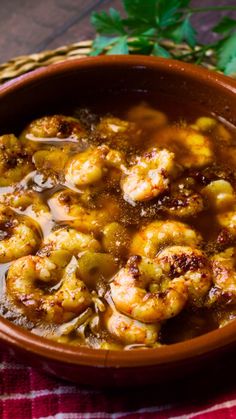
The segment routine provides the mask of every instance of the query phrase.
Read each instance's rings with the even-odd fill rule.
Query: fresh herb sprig
[[[120,12],[113,8],[110,8],[108,13],[104,11],[99,13],[94,12],[91,17],[91,22],[98,34],[93,42],[92,47],[91,55],[108,54],[130,54],[134,53],[139,54],[151,55],[169,58],[188,60],[198,63],[202,62],[210,51],[214,54],[216,61],[216,67],[228,75],[236,72],[236,20],[225,15],[211,30],[219,35],[219,39],[211,44],[203,44],[196,47],[197,41],[197,29],[192,26],[191,17],[197,13],[201,13],[219,11],[229,11],[236,10],[236,6],[219,6],[194,8],[190,6],[191,0],[121,0],[126,14],[125,19],[121,16]],[[166,39],[177,45],[181,43],[186,43],[189,48],[188,52],[179,52],[179,48],[165,48]]]

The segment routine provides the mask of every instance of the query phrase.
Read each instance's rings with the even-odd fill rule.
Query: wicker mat
[[[90,53],[92,41],[90,40],[75,43],[55,49],[29,55],[16,57],[5,63],[0,65],[0,84],[33,70],[41,67],[71,59],[87,57]],[[186,56],[185,61],[189,61],[188,54],[190,51],[189,47],[185,44],[177,45],[169,41],[163,41],[162,45],[170,51],[174,52],[179,55],[184,52]],[[208,51],[208,55],[201,64],[209,69],[215,69],[215,59],[212,51]],[[200,48],[197,45],[195,49]]]

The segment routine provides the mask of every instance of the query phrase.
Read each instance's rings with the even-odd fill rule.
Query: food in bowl
[[[173,100],[149,95],[142,102],[138,94],[126,99],[126,105],[118,100],[83,109],[74,109],[64,114],[46,115],[28,123],[18,135],[10,133],[0,137],[0,185],[1,189],[0,202],[1,226],[0,257],[2,282],[0,307],[3,316],[34,333],[63,343],[102,349],[118,349],[153,348],[189,339],[225,325],[236,316],[236,224],[235,165],[236,132],[234,127],[216,116],[203,113],[201,109],[176,104]]]

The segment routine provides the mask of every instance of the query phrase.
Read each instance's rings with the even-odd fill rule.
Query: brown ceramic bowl
[[[125,97],[126,93],[132,91],[144,91],[159,92],[178,97],[190,104],[198,105],[222,117],[236,125],[236,81],[198,67],[165,59],[137,56],[107,56],[70,61],[35,71],[3,86],[0,90],[0,119],[2,132],[12,131],[20,122],[57,109],[59,104],[70,103],[88,95],[93,96],[96,103],[111,91]],[[155,349],[126,351],[95,350],[59,344],[34,335],[1,318],[0,323],[0,341],[5,349],[10,349],[19,358],[58,376],[87,385],[105,386],[126,385],[139,385],[173,379],[216,361],[225,352],[236,348],[236,320],[225,327],[187,341]]]

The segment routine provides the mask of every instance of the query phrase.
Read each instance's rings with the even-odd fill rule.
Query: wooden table
[[[80,40],[91,39],[94,35],[94,31],[90,23],[90,16],[92,11],[96,11],[107,10],[111,7],[122,9],[120,0],[1,0],[0,25],[0,64],[15,56],[24,55],[42,51],[46,49],[53,49],[60,46],[76,42]],[[217,13],[199,14],[194,17],[195,22],[200,31],[200,41],[209,40],[212,36],[209,30],[217,19],[225,13],[223,12]],[[191,4],[197,7],[220,5],[235,5],[235,0],[221,0],[216,2],[215,0],[193,0]]]

